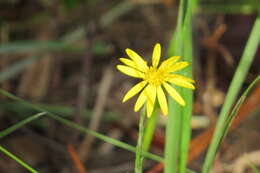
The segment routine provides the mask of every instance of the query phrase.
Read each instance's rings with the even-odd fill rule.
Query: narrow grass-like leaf
[[[8,110],[22,118],[23,116],[24,118],[26,114],[31,114],[35,113],[35,110],[29,107],[23,106],[25,105],[15,103],[15,102],[3,100],[3,102],[1,99],[0,104],[0,108]],[[53,105],[44,104],[40,103],[31,103],[34,105],[38,107],[40,107],[50,112],[52,112],[56,114],[58,114],[64,118],[68,118],[71,117],[73,112],[75,112],[75,109],[69,106]],[[108,111],[105,111],[102,120],[102,122],[108,123],[109,122],[113,122],[119,119],[118,115],[114,112]],[[91,117],[92,113],[92,111],[88,109],[85,109],[82,114],[84,119],[88,120]]]
[[[253,173],[260,173],[260,169],[258,169],[256,165],[254,163],[253,164],[251,160],[249,160],[249,165],[251,168]]]
[[[82,132],[87,133],[99,139],[116,146],[132,152],[136,152],[136,148],[130,145],[123,142],[109,137],[81,126],[73,122],[63,118],[60,116],[46,110],[42,108],[35,105],[29,103],[22,99],[17,97],[10,93],[2,89],[0,89],[0,94],[1,94],[13,100],[19,102],[17,103],[23,104],[34,109],[34,110],[42,112],[46,112],[48,117],[49,117],[57,121],[70,127],[78,130]],[[164,160],[163,158],[157,155],[150,153],[147,152],[143,152],[143,155],[146,157],[159,162],[163,162]]]
[[[253,60],[260,41],[260,15],[257,17],[251,33],[250,35],[244,51],[241,59],[234,76],[232,80],[226,96],[224,104],[221,110],[219,119],[217,122],[214,134],[212,140],[211,144],[207,153],[205,161],[203,165],[202,172],[203,173],[209,173],[213,163],[219,144],[220,141],[223,136],[225,128],[224,127],[228,117],[228,114],[237,96],[242,85],[246,75]]]
[[[20,61],[9,67],[7,67],[7,68],[0,71],[0,83],[4,81],[9,79],[17,74],[27,67],[31,65],[41,58],[43,56],[33,56],[31,57],[30,57]]]
[[[165,152],[164,150],[165,156],[165,167],[164,172],[167,173],[177,173],[179,157],[180,147],[180,142],[181,122],[181,106],[177,103],[174,101],[170,99],[169,102],[169,113],[168,120],[166,126],[166,131]],[[180,92],[180,90],[177,91]]]
[[[26,163],[16,156],[8,151],[8,150],[1,146],[0,147],[0,151],[9,157],[17,162],[22,166],[28,170],[29,172],[34,173],[40,173],[37,171]]]
[[[36,119],[37,119],[43,115],[47,114],[44,112],[40,112],[42,113],[38,113],[27,118],[19,122],[8,128],[4,130],[0,131],[0,139],[4,137],[18,129]]]
[[[131,1],[123,1],[111,9],[101,17],[99,22],[100,22],[101,27],[103,27],[107,26],[117,19],[118,18],[127,12],[131,10],[135,7],[135,4]]]
[[[145,107],[144,107],[140,114],[139,127],[138,139],[136,149],[135,166],[135,173],[142,173],[143,161],[144,159],[142,154],[143,150],[143,143],[144,127],[146,111]]]
[[[185,173],[186,171],[188,156],[188,152],[191,134],[191,120],[192,116],[193,100],[193,91],[188,89],[183,89],[183,99],[185,100],[186,104],[184,108],[182,110],[182,119],[181,136],[180,151],[179,172],[181,173]],[[186,13],[183,26],[183,35],[185,48],[184,46],[183,51],[183,59],[189,63],[189,66],[183,70],[183,74],[184,76],[192,78],[192,66],[193,52],[192,31],[192,12],[196,2],[195,0],[193,1],[188,1]]]
[[[218,149],[219,147],[223,141],[231,125],[233,120],[237,114],[242,104],[243,104],[249,93],[258,82],[260,82],[260,76],[258,76],[249,86],[244,92],[235,105],[230,114],[227,118],[225,123],[223,135],[221,138],[220,142],[219,140]]]
[[[42,52],[47,50],[50,51],[61,50],[66,51],[72,51],[77,52],[84,51],[84,49],[81,49],[68,43],[60,41],[48,41],[44,42],[38,41],[16,41],[18,42],[13,42],[7,43],[0,45],[0,53],[11,54],[34,52]]]
[[[245,14],[243,15],[255,13],[259,11],[260,10],[259,3],[260,2],[256,2],[255,4],[244,3],[242,4],[236,3],[238,2],[227,4],[226,2],[221,4],[219,3],[214,3],[208,4],[210,3],[201,4],[198,10],[199,11],[203,11],[203,13],[215,13],[236,14]]]
[[[180,162],[179,161],[180,157],[181,141],[181,132],[183,119],[182,115],[183,109],[180,105],[170,98],[169,101],[169,113],[168,120],[166,126],[166,133],[165,152],[164,150],[165,156],[165,167],[164,172],[167,173],[178,173],[179,171]],[[185,34],[183,31],[184,20],[187,12],[187,8],[188,2],[187,0],[180,0],[179,10],[178,14],[176,30],[173,35],[173,39],[172,39],[170,44],[168,53],[168,57],[175,55],[179,56],[183,56],[184,40]],[[178,91],[180,95],[183,95],[183,89],[179,87],[175,87],[177,91]]]

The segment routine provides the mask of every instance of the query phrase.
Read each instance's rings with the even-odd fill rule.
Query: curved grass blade
[[[114,145],[116,146],[132,152],[136,152],[136,148],[130,145],[120,141],[106,136],[97,132],[91,130],[87,128],[81,126],[73,122],[63,118],[58,115],[57,115],[42,108],[29,103],[22,99],[17,97],[10,93],[2,89],[0,89],[0,94],[1,94],[9,98],[18,102],[34,109],[41,112],[46,112],[48,117],[49,117],[72,128],[74,128],[79,130],[82,132],[87,133],[94,136],[99,139]],[[164,159],[161,157],[157,155],[151,153],[145,152],[141,153],[146,157],[159,162],[163,162]]]
[[[16,130],[21,127],[27,124],[36,119],[37,119],[42,116],[46,114],[46,112],[40,112],[42,113],[38,113],[27,118],[21,121],[6,129],[0,132],[0,139],[8,135]]]
[[[260,15],[258,15],[247,43],[241,59],[231,83],[230,87],[229,87],[225,101],[220,113],[220,116],[215,129],[211,144],[207,153],[205,161],[203,165],[202,172],[203,173],[209,173],[213,163],[219,144],[220,141],[223,136],[225,129],[224,127],[228,117],[230,111],[235,99],[237,96],[244,80],[246,75],[253,60],[259,44],[260,40]]]
[[[27,58],[24,60],[22,60],[11,66],[7,68],[2,70],[1,72],[0,70],[0,83],[14,76],[27,67],[31,65],[41,58],[43,56],[33,56],[28,58]]]
[[[8,150],[1,146],[0,147],[0,151],[2,152],[9,157],[17,162],[22,166],[28,170],[29,172],[34,173],[40,173],[26,163],[16,156],[8,151]]]
[[[258,76],[249,86],[244,92],[237,102],[233,109],[232,110],[225,123],[225,127],[224,130],[225,128],[223,135],[220,140],[218,146],[219,144],[218,149],[220,145],[223,141],[228,132],[229,129],[233,121],[239,110],[241,106],[245,101],[249,93],[258,82],[260,82],[260,76]]]

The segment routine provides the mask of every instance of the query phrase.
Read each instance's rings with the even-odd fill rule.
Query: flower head
[[[173,73],[180,70],[188,66],[188,62],[183,61],[177,62],[181,58],[178,56],[174,56],[169,58],[164,61],[159,65],[161,54],[161,47],[159,43],[157,43],[154,48],[152,56],[152,65],[148,66],[146,61],[141,58],[137,53],[130,49],[126,49],[126,53],[131,59],[123,58],[118,59],[125,65],[117,65],[117,69],[123,73],[132,77],[139,78],[142,80],[129,90],[125,95],[122,102],[126,101],[140,92],[141,92],[135,104],[134,110],[137,111],[146,103],[147,109],[147,116],[150,117],[153,111],[156,100],[156,96],[160,107],[164,115],[168,115],[168,109],[167,100],[165,94],[166,90],[172,98],[181,105],[185,106],[185,102],[181,96],[170,84],[187,88],[191,89],[195,89],[193,84],[195,80]]]

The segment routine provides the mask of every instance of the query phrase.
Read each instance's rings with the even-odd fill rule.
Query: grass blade
[[[190,122],[192,107],[192,92],[186,90],[182,88],[174,86],[178,92],[182,95],[187,104],[184,108],[170,98],[169,101],[169,114],[166,129],[165,157],[165,173],[178,173],[181,171],[182,173],[186,172],[186,164],[188,149],[190,134]],[[192,52],[191,29],[191,18],[191,1],[185,0],[181,0],[180,3],[176,31],[170,45],[169,52],[169,56],[178,55],[176,56],[188,57],[183,60],[189,61],[191,64]],[[181,74],[191,76],[192,68],[191,66],[185,70],[183,70]],[[185,47],[188,43],[189,48]]]
[[[116,146],[132,152],[136,152],[136,148],[130,145],[120,141],[106,136],[97,132],[91,130],[87,128],[81,126],[73,122],[63,118],[60,116],[46,110],[42,108],[25,101],[26,100],[21,99],[6,91],[2,89],[0,89],[0,94],[1,94],[19,103],[27,106],[37,111],[44,112],[46,112],[48,117],[49,117],[57,121],[70,127],[78,130],[82,132],[87,133],[94,136],[99,139]],[[159,162],[163,162],[164,160],[163,158],[157,155],[151,153],[145,152],[143,152],[143,155],[146,157]]]
[[[260,83],[260,76],[258,76],[250,85],[244,92],[237,102],[233,109],[232,110],[225,123],[225,125],[223,135],[220,140],[218,146],[219,144],[218,149],[220,145],[224,139],[225,135],[226,136],[230,126],[231,126],[233,120],[237,114],[241,106],[244,102],[249,93],[253,88],[253,86],[254,88],[259,81]]]
[[[182,109],[182,122],[180,150],[180,161],[179,165],[180,169],[179,172],[181,173],[185,173],[186,171],[188,155],[191,133],[191,120],[192,116],[193,100],[193,91],[188,89],[183,88],[183,98],[186,102],[186,106]],[[184,60],[188,62],[190,65],[186,68],[183,71],[184,76],[191,78],[192,78],[192,66],[193,52],[192,31],[192,12],[195,5],[196,1],[188,1],[187,3],[187,10],[183,27],[183,31],[184,43],[185,46],[183,56]]]
[[[27,67],[31,65],[41,58],[43,56],[39,57],[41,56],[34,56],[32,57],[26,58],[26,59],[19,62],[1,71],[0,72],[0,82],[2,82],[9,79],[10,78],[14,76]]]
[[[0,132],[0,139],[8,135],[13,132],[19,128],[20,128],[25,125],[36,119],[37,119],[46,114],[45,112],[40,112],[42,113],[38,113],[27,118],[21,121],[6,129]]]
[[[238,66],[227,93],[224,104],[221,110],[219,119],[216,125],[215,131],[212,140],[212,142],[207,153],[205,161],[203,165],[202,172],[203,173],[209,173],[210,170],[212,166],[219,144],[224,133],[224,128],[226,120],[227,120],[228,114],[241,87],[247,73],[252,62],[258,46],[259,45],[260,37],[260,16],[258,16],[253,27],[252,31],[250,35],[244,51],[242,57]]]
[[[19,158],[13,154],[8,151],[8,150],[1,146],[0,147],[0,151],[2,152],[9,157],[17,162],[22,166],[28,170],[29,172],[34,173],[40,173],[34,169],[27,164]]]

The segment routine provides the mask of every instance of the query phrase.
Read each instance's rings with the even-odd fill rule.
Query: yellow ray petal
[[[135,62],[138,67],[138,70],[143,71],[143,72],[147,70],[148,70],[147,62],[143,60],[143,58],[137,54],[137,53],[132,50],[127,48],[126,51],[127,55]]]
[[[162,62],[162,63],[159,68],[160,69],[162,70],[167,68],[168,67],[169,67],[179,60],[180,58],[180,56],[173,56],[169,58]]]
[[[188,66],[189,65],[188,62],[182,61],[184,62],[179,62],[175,64],[170,67],[169,67],[168,71],[171,72],[175,72],[180,70]]]
[[[192,79],[181,75],[175,74],[171,74],[170,73],[169,78],[173,78],[176,79],[176,78],[187,82],[194,83],[196,82]]]
[[[154,107],[156,96],[156,87],[152,85],[149,85],[145,88],[147,100],[147,115],[149,118],[152,114]]]
[[[130,89],[125,95],[123,99],[123,102],[127,101],[129,99],[138,93],[144,88],[147,83],[146,81],[141,81],[143,82],[140,82]]]
[[[163,85],[164,87],[173,99],[179,103],[180,105],[184,106],[185,104],[185,102],[178,92],[170,85],[168,83],[164,82]]]
[[[144,104],[147,98],[146,96],[145,89],[144,89],[139,96],[135,104],[134,111],[137,112]]]
[[[159,104],[164,115],[167,115],[168,113],[168,107],[166,97],[163,90],[161,86],[158,86],[157,89],[157,96]]]
[[[158,65],[160,60],[161,54],[161,47],[159,43],[157,43],[154,48],[152,58],[152,66],[156,68]]]
[[[125,58],[119,58],[120,61],[126,65],[135,69],[137,69],[137,66],[135,62],[129,59]]]
[[[179,86],[191,89],[195,89],[194,85],[189,82],[187,82],[187,81],[176,78],[172,78],[168,80],[170,82],[178,86]]]
[[[117,65],[117,69],[123,73],[130,76],[138,78],[144,78],[144,74],[143,73],[136,70],[130,67],[123,65]]]

